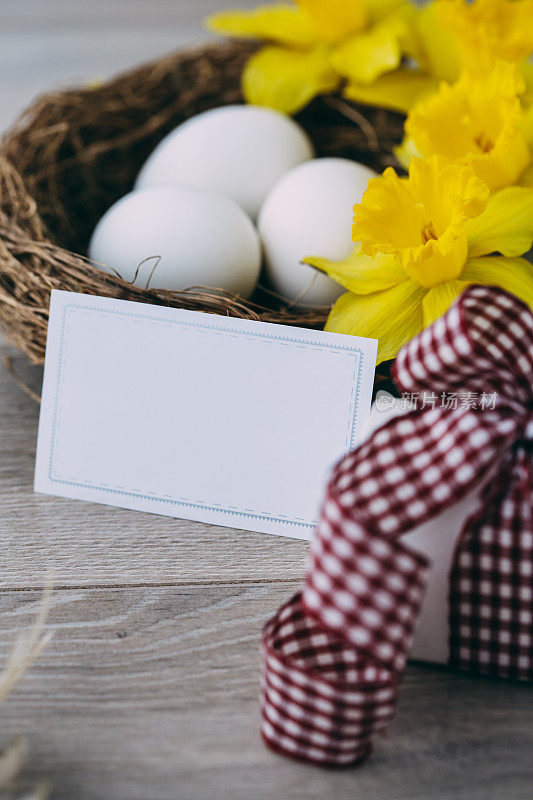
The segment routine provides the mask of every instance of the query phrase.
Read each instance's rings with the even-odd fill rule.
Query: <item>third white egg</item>
[[[264,249],[268,278],[273,288],[287,299],[296,300],[304,304],[329,304],[335,301],[344,290],[331,279],[301,262],[304,257],[318,256],[334,260],[342,260],[349,256],[354,246],[352,240],[353,206],[360,202],[370,179],[377,174],[364,165],[346,159],[334,158],[320,158],[300,165],[284,176],[269,193],[258,218],[258,226]]]
[[[276,111],[260,107],[240,105],[231,105],[214,109],[195,116],[172,131],[156,148],[143,166],[137,180],[136,187],[143,188],[162,185],[185,184],[215,190],[229,196],[242,206],[251,217],[255,218],[268,192],[282,176],[294,167],[314,156],[313,147],[306,133],[296,122]]]

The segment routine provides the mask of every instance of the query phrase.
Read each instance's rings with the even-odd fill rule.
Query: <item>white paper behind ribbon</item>
[[[34,486],[37,491],[213,523],[300,538],[311,538],[330,466],[356,445],[369,412],[377,341],[78,294],[54,291],[52,295]]]
[[[412,532],[403,537],[406,543],[429,558],[431,563],[427,589],[410,658],[435,663],[447,664],[449,655],[449,605],[448,600],[450,571],[452,566],[456,543],[469,516],[475,511],[478,489],[437,517],[418,527]],[[407,409],[402,409],[402,402],[397,399],[392,406],[384,411],[373,405],[369,419],[365,427],[364,438],[369,438],[371,434],[395,417],[407,413]]]

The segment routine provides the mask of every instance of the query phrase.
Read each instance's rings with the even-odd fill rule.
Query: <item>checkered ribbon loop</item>
[[[496,406],[484,409],[470,402],[459,402],[452,408],[436,404],[390,421],[334,468],[311,549],[303,591],[283,606],[263,630],[262,736],[272,749],[305,761],[336,766],[360,763],[370,752],[373,740],[393,716],[399,682],[411,647],[426,580],[427,560],[402,542],[401,536],[438,514],[477,487],[481,487],[476,508],[460,536],[452,572],[450,597],[451,663],[489,673],[533,680],[532,624],[533,510],[532,418],[533,400],[533,315],[519,300],[498,289],[470,286],[447,314],[403,348],[395,364],[395,381],[401,391],[470,394],[496,393]]]

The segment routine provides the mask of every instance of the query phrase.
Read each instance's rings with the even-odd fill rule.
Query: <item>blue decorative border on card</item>
[[[251,331],[195,321],[177,320],[169,317],[131,312],[111,310],[88,304],[68,304],[63,307],[61,332],[59,345],[50,453],[49,458],[48,478],[52,482],[127,497],[170,504],[192,509],[201,509],[219,513],[260,520],[267,520],[291,526],[313,529],[318,521],[309,523],[299,518],[290,519],[284,515],[277,516],[248,509],[240,510],[236,508],[194,501],[186,498],[173,498],[169,496],[159,496],[154,493],[133,492],[118,488],[61,478],[54,475],[54,452],[57,439],[59,410],[63,386],[63,367],[68,320],[68,312],[73,311],[86,311],[120,317],[148,320],[168,323],[186,328],[194,328],[202,330],[250,337],[265,341],[280,342],[308,347],[314,345],[316,349],[329,349],[354,355],[354,369],[350,402],[353,407],[347,426],[345,453],[349,452],[354,447],[360,396],[360,388],[365,354],[359,348],[336,344],[280,335],[261,331]]]

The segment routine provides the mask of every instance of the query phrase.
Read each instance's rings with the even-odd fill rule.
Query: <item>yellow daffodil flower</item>
[[[306,258],[305,262],[326,273],[348,290],[334,305],[325,330],[379,339],[378,362],[393,359],[403,345],[442,315],[469,284],[476,283],[498,286],[515,294],[533,307],[533,266],[520,256],[528,251],[533,241],[533,189],[517,186],[507,187],[491,195],[487,186],[468,166],[448,163],[437,155],[428,159],[416,158],[412,161],[408,178],[401,178],[389,167],[382,176],[371,180],[361,203],[355,207],[354,238],[358,243],[350,257],[340,263],[317,257]]]
[[[408,33],[405,17],[414,10],[406,0],[295,0],[291,3],[277,3],[263,6],[251,11],[230,11],[212,15],[206,25],[213,31],[233,36],[266,40],[268,44],[251,57],[244,70],[242,83],[245,99],[252,104],[268,106],[289,114],[297,113],[317,95],[335,91],[345,79],[353,86],[369,87],[378,77],[397,69],[402,59],[402,40]]]
[[[416,104],[409,114],[405,125],[406,139],[396,153],[403,165],[407,167],[413,155],[418,154],[427,157],[437,153],[447,161],[471,166],[475,173],[493,190],[516,183],[530,165],[532,159],[533,131],[527,129],[527,116],[521,104],[519,95],[525,88],[523,80],[513,64],[499,61],[486,76],[467,72],[453,85],[442,83],[438,92]]]
[[[526,80],[528,99],[533,94],[533,65],[526,61],[533,51],[533,0],[433,0],[417,10],[409,24],[409,35],[405,41],[405,51],[416,65],[416,70],[406,63],[390,74],[383,75],[370,87],[347,86],[346,93],[353,100],[391,107],[407,112],[417,102],[437,90],[440,81],[455,82],[464,70],[483,76],[497,60],[504,60],[519,66]]]
[[[533,0],[475,0],[471,3],[464,0],[438,0],[438,11],[443,27],[453,34],[457,42],[462,66],[477,71],[482,65],[496,59],[501,59],[518,64],[524,64],[533,51]]]

